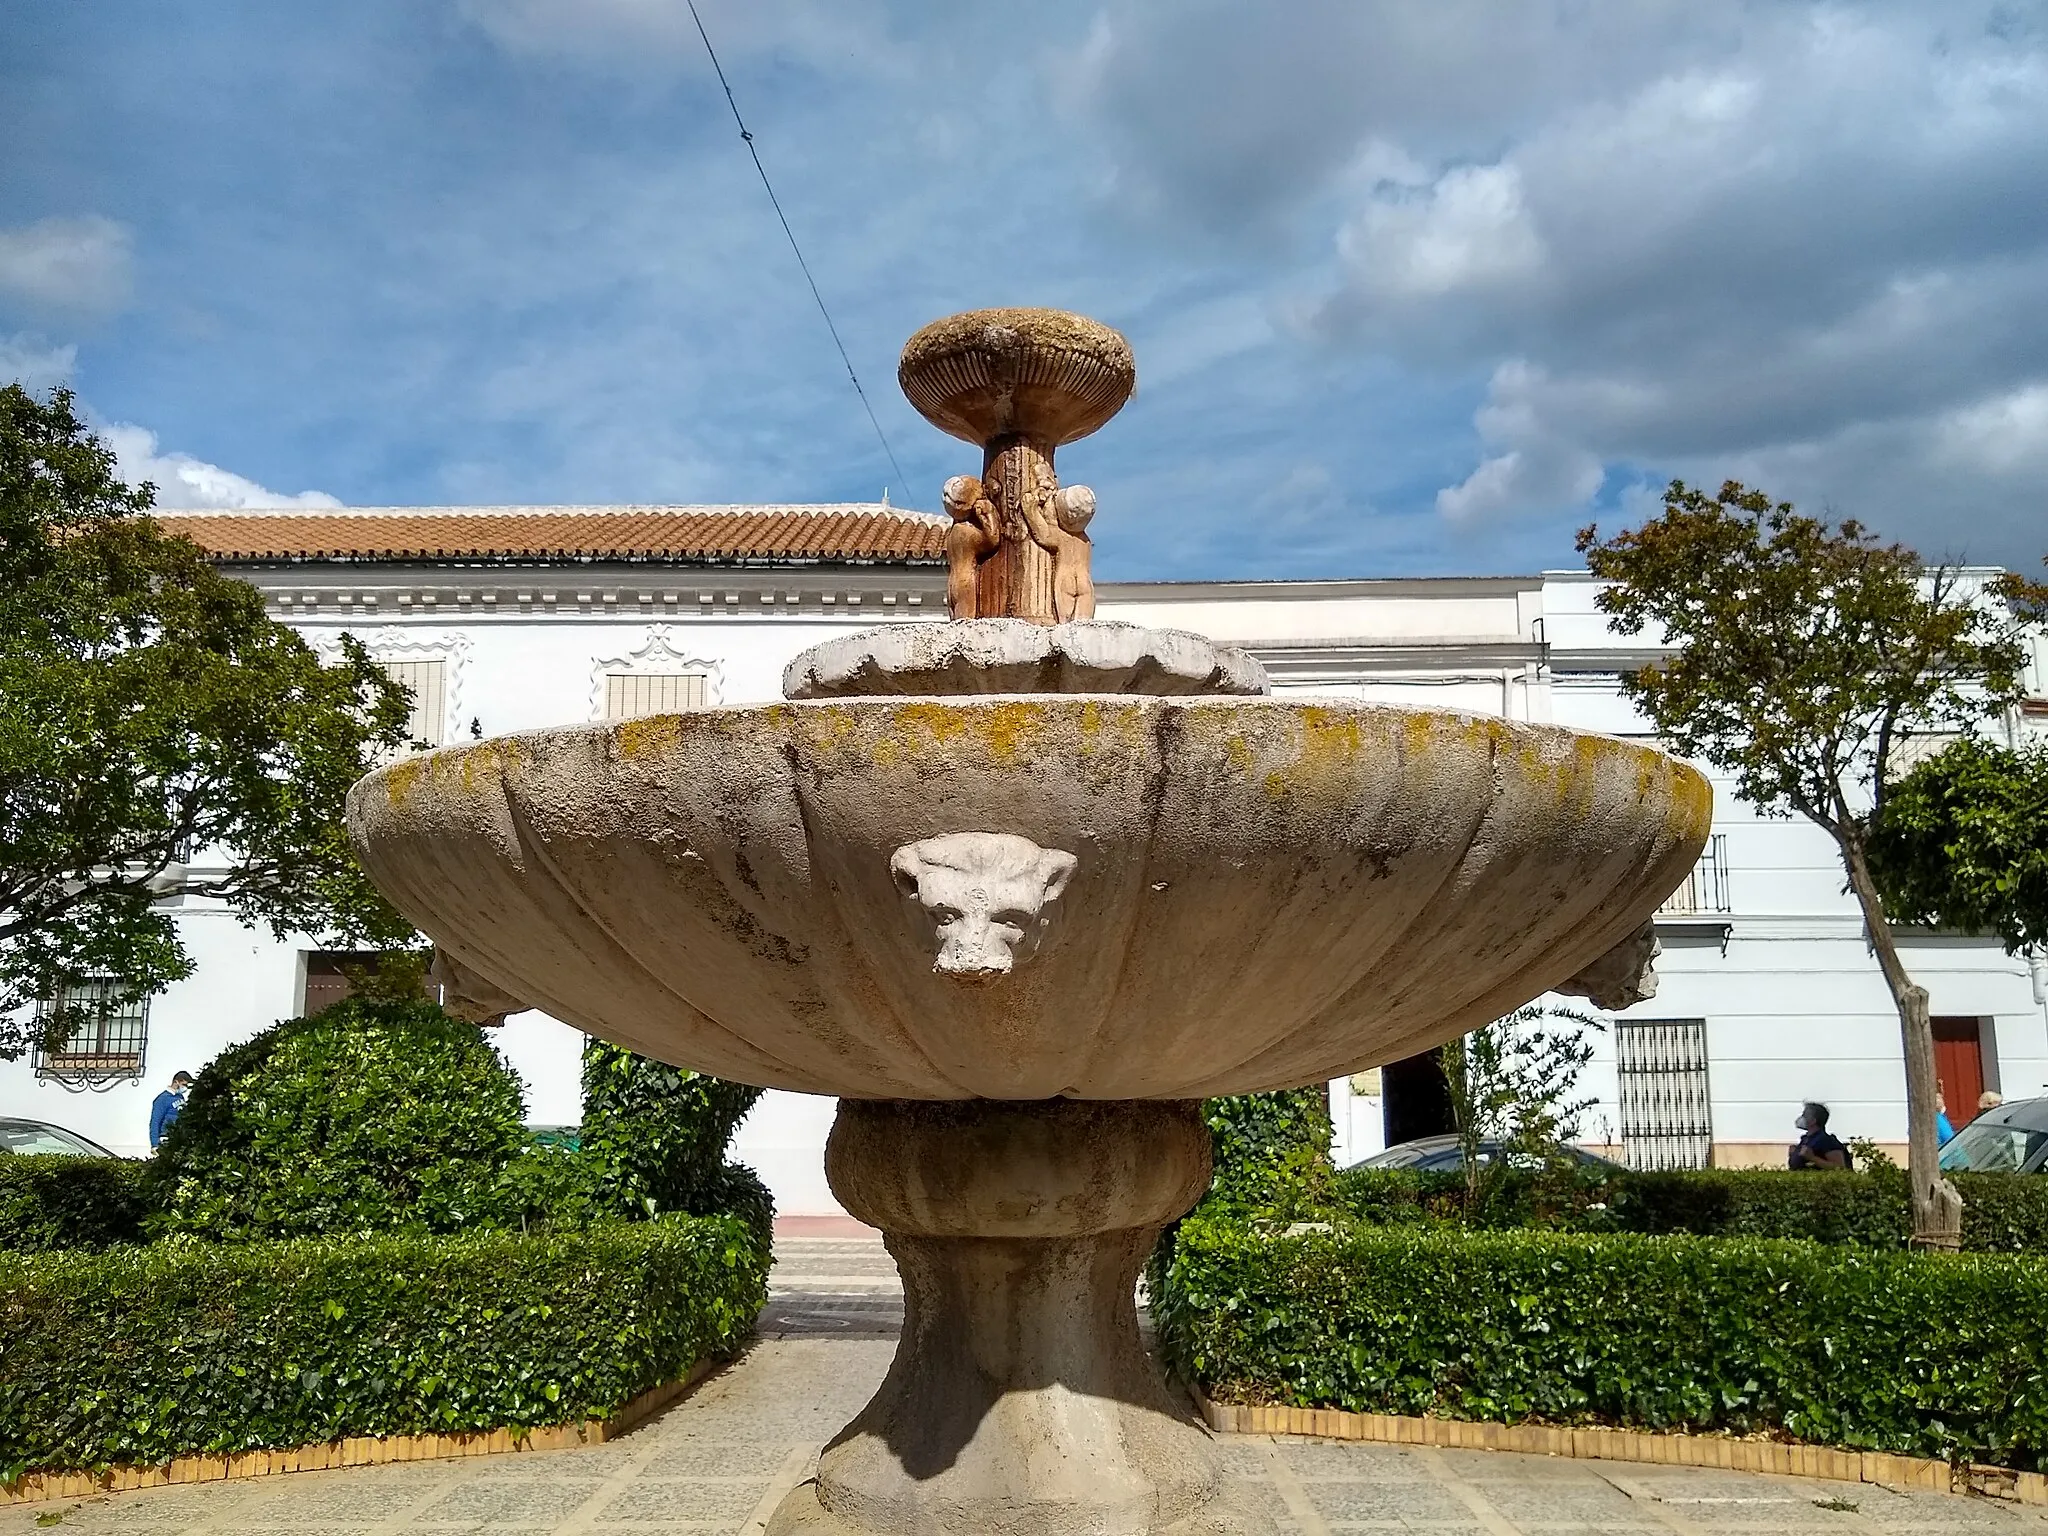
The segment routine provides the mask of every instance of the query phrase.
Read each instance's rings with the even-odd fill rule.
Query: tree
[[[1579,1078],[1592,1056],[1592,1046],[1585,1036],[1603,1029],[1598,1021],[1575,1010],[1529,1005],[1440,1047],[1439,1055],[1453,1109],[1463,1165],[1467,1213],[1477,1215],[1499,1176],[1518,1163],[1535,1161],[1547,1165],[1557,1157],[1559,1145],[1577,1133],[1579,1119],[1596,1100],[1575,1095]],[[1497,1144],[1502,1155],[1491,1159],[1481,1151],[1488,1142]]]
[[[99,1005],[157,992],[193,967],[161,898],[176,891],[221,899],[244,922],[344,943],[409,939],[412,930],[373,890],[355,863],[340,822],[346,788],[403,739],[409,697],[348,637],[340,664],[326,667],[294,632],[268,618],[257,590],[216,572],[201,549],[147,517],[155,490],[120,482],[111,452],[81,424],[64,389],[43,401],[12,383],[0,388],[0,1058],[15,1058],[37,1038],[61,1037],[83,1022],[76,1004],[46,1009],[39,1023],[20,1021],[21,1010],[91,982],[110,982]],[[225,868],[200,880],[186,871],[192,851],[217,849]]]
[[[2009,953],[2048,942],[2048,744],[2015,750],[1966,736],[1915,767],[1886,792],[1882,814],[1871,827],[1868,853],[1872,871],[1889,914],[1897,921],[1998,935]]]
[[[1738,794],[1767,814],[1800,814],[1833,838],[1900,1020],[1905,1061],[1915,1242],[1952,1248],[1960,1241],[1961,1199],[1936,1167],[1935,1070],[1927,997],[1902,964],[1868,856],[1868,823],[1882,815],[1894,748],[1909,733],[1964,728],[2015,699],[2024,658],[2013,608],[1992,593],[1972,590],[1952,567],[1925,568],[1913,550],[1880,543],[1853,519],[1830,525],[1731,480],[1712,496],[1675,480],[1665,494],[1663,515],[1603,542],[1589,525],[1577,545],[1603,586],[1598,601],[1624,635],[1657,626],[1671,653],[1621,680],[1624,690],[1678,754],[1701,759],[1733,777]]]

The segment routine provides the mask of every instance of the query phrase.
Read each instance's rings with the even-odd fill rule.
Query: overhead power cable
[[[766,171],[752,135],[743,120],[731,87],[724,73],[693,0],[687,0],[692,17],[725,95],[741,137],[747,148],[780,223],[857,394],[901,487],[909,495],[909,482],[903,473],[856,372],[816,281],[803,254]]]

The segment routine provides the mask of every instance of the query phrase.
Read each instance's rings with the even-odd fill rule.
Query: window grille
[[[1616,1027],[1624,1159],[1631,1168],[1653,1170],[1709,1167],[1713,1140],[1705,1020],[1617,1020]]]
[[[407,739],[433,748],[441,745],[445,738],[445,688],[446,662],[440,659],[427,660],[383,660],[378,663],[389,678],[410,688],[412,695],[412,709],[407,721]]]
[[[707,676],[701,673],[611,673],[606,675],[606,719],[623,719],[705,708],[707,701]]]
[[[53,1045],[39,1040],[34,1059],[35,1076],[75,1088],[104,1088],[118,1082],[136,1080],[143,1075],[147,1041],[148,997],[128,994],[124,983],[110,979],[69,986],[38,1006],[38,1018],[47,1024],[58,1011],[65,1013],[66,1031]]]
[[[1660,915],[1677,916],[1731,912],[1725,834],[1712,834],[1701,857],[1682,884],[1668,896],[1658,910]]]

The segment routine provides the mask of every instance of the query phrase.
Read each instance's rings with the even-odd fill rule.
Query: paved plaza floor
[[[820,1446],[875,1390],[892,1355],[901,1313],[900,1290],[889,1257],[873,1239],[813,1237],[780,1240],[774,1295],[753,1348],[659,1418],[615,1442],[585,1449],[310,1473],[0,1508],[0,1536],[39,1529],[130,1536],[626,1536],[636,1533],[759,1533],[780,1498],[812,1470]],[[1769,1476],[1478,1452],[1230,1436],[1224,1443],[1229,1465],[1284,1532],[1315,1536],[1371,1532],[1429,1532],[1444,1536],[1808,1536],[1821,1532],[1881,1533],[2048,1532],[2048,1513],[1983,1500]]]

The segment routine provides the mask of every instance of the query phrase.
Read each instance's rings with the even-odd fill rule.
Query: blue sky
[[[865,0],[699,0],[759,146],[910,483],[895,480],[845,379],[678,0],[355,0],[348,5],[0,1],[0,375],[72,384],[136,475],[157,480],[169,505],[699,502],[891,499],[926,509],[973,454],[920,421],[894,386],[895,353],[918,324],[962,307],[1030,302],[1079,309],[1126,330],[1139,356],[1140,394],[1105,432],[1062,451],[1062,474],[1099,490],[1098,571],[1112,579],[1490,573],[1572,564],[1572,529],[1643,516],[1666,478],[1743,478],[1941,554],[2031,566],[2048,547],[2048,3],[1522,5],[1505,0],[1093,3],[911,5]]]

